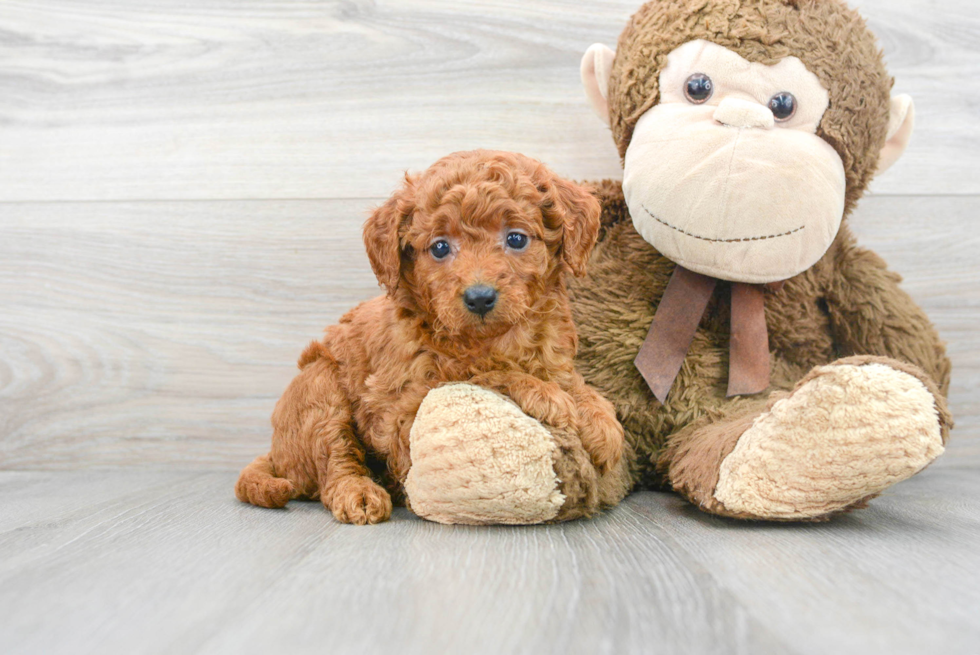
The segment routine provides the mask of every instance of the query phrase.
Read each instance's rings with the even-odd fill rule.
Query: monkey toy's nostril
[[[469,311],[482,317],[492,310],[497,298],[497,293],[495,289],[485,285],[475,285],[465,290],[463,298],[466,306]]]
[[[767,107],[756,102],[752,102],[736,98],[731,97],[723,99],[713,114],[714,119],[723,125],[731,127],[745,129],[750,128],[773,129],[775,121],[772,111]]]

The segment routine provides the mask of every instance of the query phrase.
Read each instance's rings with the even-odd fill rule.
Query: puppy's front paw
[[[519,403],[525,412],[542,422],[559,429],[575,429],[578,423],[577,418],[578,413],[574,399],[557,385],[552,383],[541,383],[530,388],[524,393]]]
[[[576,407],[574,401],[570,395],[563,391],[559,390],[558,393],[551,395],[548,400],[550,407],[549,415],[545,418],[546,422],[560,429],[572,429],[576,428],[578,423]]]
[[[505,372],[493,372],[473,377],[468,383],[475,386],[490,388],[508,397],[519,406],[524,413],[538,421],[559,429],[576,429],[578,422],[578,412],[574,399],[556,383],[544,381],[525,373]]]
[[[624,432],[622,426],[613,416],[609,416],[601,412],[595,412],[591,416],[583,415],[581,422],[582,427],[581,432],[582,444],[590,456],[594,465],[601,474],[605,474],[612,470],[620,461],[623,455],[624,447]]]
[[[328,499],[328,507],[338,521],[360,525],[378,523],[389,519],[392,509],[392,502],[388,492],[368,477],[352,475],[344,478],[336,483]]]

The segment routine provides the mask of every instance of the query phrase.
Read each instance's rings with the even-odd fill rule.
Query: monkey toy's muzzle
[[[779,129],[736,103],[697,107],[663,103],[647,111],[638,121],[625,157],[623,189],[636,230],[661,253],[688,269],[712,277],[739,282],[766,283],[787,279],[811,267],[829,248],[838,231],[844,212],[846,183],[843,165],[837,152],[822,139],[798,130]]]

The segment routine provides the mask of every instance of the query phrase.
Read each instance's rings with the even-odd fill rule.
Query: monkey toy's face
[[[739,54],[713,42],[695,38],[668,52],[658,80],[659,99],[636,119],[624,156],[623,191],[636,231],[666,257],[697,273],[737,282],[764,283],[788,279],[814,265],[834,242],[845,212],[848,179],[841,156],[818,132],[832,101],[827,89],[797,56],[788,56],[771,65],[748,61]],[[583,61],[582,72],[588,95],[600,116],[609,121],[608,86],[614,53],[603,46],[592,46]],[[891,101],[892,125],[877,169],[886,167],[900,155],[911,131],[912,114],[909,99],[901,97]]]
[[[748,282],[766,282],[784,279],[813,265],[832,243],[843,216],[846,185],[841,157],[815,132],[828,105],[828,92],[796,57],[789,57],[774,66],[752,63],[719,45],[697,39],[672,51],[660,76],[661,101],[639,118],[625,156],[623,190],[637,231],[667,257],[687,268],[706,275]]]

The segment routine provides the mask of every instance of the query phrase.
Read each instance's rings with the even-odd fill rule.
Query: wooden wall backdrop
[[[564,175],[580,179],[618,176],[621,170],[608,132],[590,112],[578,82],[579,55],[593,42],[612,44],[638,0],[437,2],[421,0],[306,2],[271,0],[4,0],[0,5],[0,469],[60,469],[129,467],[236,469],[269,442],[268,417],[304,344],[356,302],[377,293],[358,234],[366,211],[389,193],[405,169],[419,170],[447,152],[476,147],[512,149],[543,159]],[[915,95],[918,111],[917,133],[905,158],[877,182],[852,221],[857,233],[906,277],[907,287],[929,312],[949,343],[955,366],[952,405],[959,422],[951,457],[979,460],[980,376],[980,242],[974,218],[980,210],[980,18],[973,0],[864,0],[856,3],[879,36],[899,91]]]

